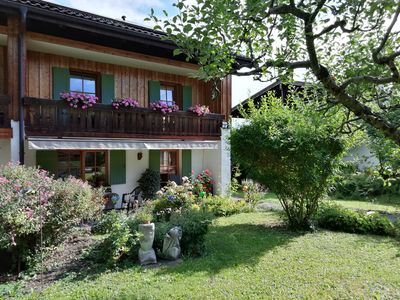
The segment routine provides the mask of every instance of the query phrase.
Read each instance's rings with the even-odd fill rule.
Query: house
[[[232,108],[231,112],[232,118],[242,118],[239,108],[242,106],[244,110],[248,110],[248,103],[250,99],[253,101],[256,106],[261,102],[263,96],[267,96],[268,93],[272,92],[275,97],[283,99],[281,100],[285,103],[287,95],[291,89],[295,91],[301,90],[304,85],[304,82],[296,81],[292,83],[283,83],[279,80],[277,80],[272,83],[266,87],[257,92],[248,98],[243,100],[238,104]]]
[[[212,85],[189,76],[199,68],[195,61],[187,62],[184,56],[173,56],[175,45],[171,42],[163,39],[163,33],[141,26],[38,0],[0,0],[0,164],[18,161],[29,166],[40,166],[58,177],[72,175],[89,181],[96,185],[111,185],[113,191],[119,194],[129,192],[135,187],[142,172],[147,168],[159,170],[163,180],[200,172],[208,168],[214,176],[216,191],[225,193],[230,181],[230,153],[226,139],[230,130],[222,128],[230,113],[231,103],[231,77],[221,81],[219,99],[212,100]],[[98,97],[98,103],[86,109],[75,108],[59,98],[62,92],[75,92]],[[166,114],[149,109],[149,104],[159,101],[169,103],[176,102],[182,110]],[[140,107],[129,109],[116,109],[110,104],[114,98],[131,98],[137,100]],[[200,117],[185,110],[196,104],[208,105],[212,113]]]

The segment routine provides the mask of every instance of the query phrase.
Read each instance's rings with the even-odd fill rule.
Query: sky
[[[170,15],[176,13],[176,11],[172,5],[174,1],[170,0],[92,0],[47,0],[47,1],[74,8],[112,18],[117,19],[121,19],[122,16],[126,16],[126,21],[141,25],[146,26],[151,28],[154,24],[144,21],[150,12],[151,8],[155,9],[155,14],[161,16],[162,10],[166,10]],[[268,85],[268,83],[262,83],[258,81],[254,81],[251,77],[234,77],[232,87],[232,104],[233,106],[244,100],[258,91]],[[196,0],[192,0],[189,2],[196,2]]]

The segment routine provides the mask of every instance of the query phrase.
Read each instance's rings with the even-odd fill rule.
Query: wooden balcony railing
[[[97,104],[89,109],[85,110],[71,108],[63,101],[32,98],[24,98],[25,112],[25,129],[28,136],[84,137],[134,138],[175,139],[199,139],[203,140],[214,139],[219,139],[221,134],[220,130],[224,116],[217,114],[210,114],[200,117],[190,113],[181,111],[168,114],[164,114],[151,110],[147,108],[123,109],[116,110],[109,105]]]
[[[5,96],[0,96],[0,128],[10,128],[9,109],[10,100],[9,97]]]

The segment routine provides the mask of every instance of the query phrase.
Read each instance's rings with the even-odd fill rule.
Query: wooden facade
[[[26,135],[51,135],[45,128],[51,126],[59,130],[65,128],[65,124],[53,124],[60,120],[56,115],[60,104],[55,105],[45,101],[53,99],[53,68],[62,68],[79,71],[113,75],[114,81],[114,89],[113,94],[115,98],[132,98],[137,100],[143,109],[135,115],[135,120],[143,119],[147,125],[129,132],[126,126],[130,122],[125,112],[123,119],[124,126],[110,128],[112,120],[117,114],[113,113],[111,106],[99,105],[96,108],[97,123],[102,118],[107,118],[108,129],[103,132],[99,126],[88,128],[65,130],[66,136],[83,136],[89,130],[91,136],[102,136],[106,137],[113,133],[118,132],[118,136],[125,137],[144,137],[148,135],[154,138],[182,138],[186,137],[204,139],[208,138],[215,139],[220,136],[220,127],[223,120],[227,120],[230,114],[231,104],[231,78],[229,77],[220,84],[219,88],[221,95],[216,99],[212,100],[212,84],[184,76],[113,64],[34,51],[25,48],[29,40],[36,40],[42,42],[59,44],[84,50],[94,51],[138,59],[195,70],[197,66],[193,64],[116,49],[32,32],[26,32],[22,49],[23,71],[25,75],[24,89],[22,94],[26,100]],[[19,121],[19,106],[21,102],[18,87],[18,66],[19,62],[18,52],[19,48],[18,37],[20,26],[18,17],[9,15],[7,26],[0,26],[0,33],[7,35],[7,44],[0,47],[0,96],[2,96],[0,106],[0,128],[7,128],[7,133],[0,134],[0,138],[10,137],[10,120]],[[175,121],[165,127],[160,125],[163,121],[156,116],[151,116],[154,112],[147,109],[149,105],[149,81],[156,81],[191,87],[191,98],[192,104],[208,105],[212,113],[208,118],[203,117],[204,122],[197,122],[196,117],[184,112],[177,113],[171,118]],[[52,117],[46,119],[49,123],[45,123],[44,113],[52,111]],[[70,110],[69,118],[74,118],[77,114]],[[172,131],[166,134],[161,131],[169,127]],[[57,136],[63,136],[62,132],[50,132]]]

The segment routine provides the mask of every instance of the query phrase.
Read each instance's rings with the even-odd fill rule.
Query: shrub
[[[104,213],[101,217],[97,222],[93,224],[92,229],[92,233],[97,234],[105,234],[109,233],[112,228],[112,225],[120,220],[121,216],[119,212],[115,210],[111,210],[111,211]]]
[[[211,196],[213,197],[208,197],[202,200],[201,204],[204,209],[209,212],[218,217],[223,216],[228,216],[239,213],[252,211],[250,206],[243,200],[232,200],[217,196]]]
[[[383,216],[378,213],[367,214],[363,212],[348,210],[338,205],[324,204],[319,209],[315,217],[315,219],[319,227],[337,231],[341,231],[353,233],[373,234],[394,236],[400,233],[398,228],[385,216]]]
[[[309,221],[316,212],[319,200],[325,194],[329,177],[333,172],[334,167],[345,148],[345,139],[336,133],[341,123],[340,112],[325,116],[316,109],[318,104],[310,101],[305,104],[304,99],[293,99],[294,95],[289,96],[287,100],[289,104],[282,104],[281,99],[277,99],[271,94],[261,102],[260,108],[255,108],[254,104],[249,101],[249,113],[243,112],[249,122],[232,132],[231,141],[232,155],[248,173],[249,177],[266,186],[276,194],[284,209],[290,227],[297,229],[307,229],[310,225]]]
[[[18,264],[18,272],[20,269],[20,265],[25,263],[30,255],[39,249],[41,238],[41,226],[43,230],[43,246],[53,246],[62,240],[71,228],[83,219],[91,218],[100,212],[103,201],[100,190],[93,189],[86,183],[77,179],[69,178],[64,181],[51,179],[46,171],[14,164],[9,164],[0,168],[0,193],[1,197],[0,206],[0,249],[10,251],[13,258]]]
[[[153,213],[156,215],[157,220],[161,220],[164,219],[168,221],[170,217],[173,212],[181,210],[183,208],[189,208],[194,201],[194,197],[192,191],[193,187],[189,181],[188,177],[182,177],[182,185],[177,185],[174,181],[168,182],[166,186],[156,193],[157,199],[152,202]]]
[[[251,205],[255,205],[257,202],[261,200],[261,194],[264,190],[262,186],[258,183],[247,179],[248,180],[243,180],[242,185],[242,189],[244,193],[244,200]]]
[[[176,213],[172,214],[169,224],[171,224],[171,228],[175,226],[181,227],[183,234],[182,233],[181,245],[182,253],[191,256],[200,256],[204,253],[205,249],[205,235],[207,234],[210,223],[211,225],[212,216],[211,214],[203,211],[191,210],[185,210],[181,213]]]
[[[138,180],[140,188],[142,191],[142,195],[144,199],[146,199],[150,200],[155,198],[156,193],[160,188],[160,172],[152,169],[146,169],[144,173],[142,173],[142,174],[139,180]]]

